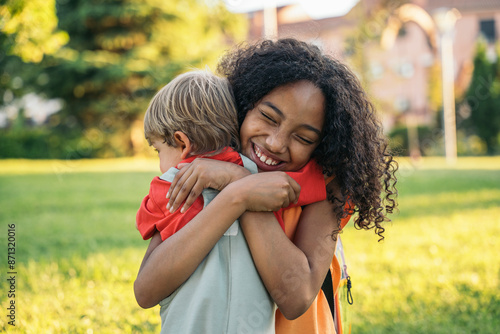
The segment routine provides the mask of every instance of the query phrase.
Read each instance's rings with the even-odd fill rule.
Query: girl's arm
[[[336,243],[336,236],[331,233],[339,223],[332,204],[325,200],[305,207],[300,218],[293,242],[288,239],[277,222],[273,214],[262,212],[246,212],[240,219],[241,225],[250,248],[256,266],[267,289],[285,317],[293,319],[299,316],[305,312],[318,294],[334,255]],[[198,166],[191,165],[189,171],[179,181],[172,193],[177,194],[176,202],[180,204],[191,190],[186,180],[190,179],[190,185],[196,184],[199,188],[203,189],[207,179],[200,181],[206,173],[202,167],[205,162],[200,160]],[[334,193],[337,198],[341,198],[339,189],[335,179],[328,184],[329,192]],[[274,174],[267,172],[258,175]],[[216,162],[220,164],[228,164],[223,162]]]
[[[141,272],[144,266],[152,252],[156,249],[157,246],[161,244],[161,242],[162,242],[160,233],[157,231],[152,237],[147,249],[140,267],[139,272]]]
[[[211,188],[221,191],[229,184],[251,174],[245,167],[233,163],[220,161],[212,159],[198,158],[188,164],[178,164],[180,169],[171,184],[167,197],[171,199],[168,204],[168,208],[173,212],[184,202],[181,212],[190,207],[201,194],[204,189]]]
[[[332,260],[337,242],[332,237],[332,231],[338,219],[333,212],[331,203],[325,200],[305,207],[300,218],[293,242],[288,239],[272,214],[261,212],[247,212],[240,219],[241,225],[259,273],[268,291],[284,316],[289,319],[295,319],[306,311],[314,300],[320,289]]]
[[[274,211],[287,206],[298,198],[300,189],[297,183],[287,175],[283,173],[266,173],[251,175],[228,185],[194,218],[187,225],[170,237],[158,245],[157,239],[152,240],[134,285],[134,290],[137,301],[141,307],[147,308],[156,305],[176,289],[195,271],[197,267],[233,222],[247,210],[262,211]]]

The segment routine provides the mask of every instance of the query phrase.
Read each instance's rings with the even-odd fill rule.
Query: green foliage
[[[197,1],[158,1],[154,0],[106,1],[87,1],[71,0],[58,3],[59,26],[70,34],[70,41],[66,47],[52,57],[47,57],[45,71],[51,79],[44,89],[50,97],[62,97],[66,103],[64,110],[53,119],[59,131],[71,132],[82,131],[82,139],[87,141],[93,156],[119,156],[130,155],[139,150],[131,135],[132,123],[140,119],[154,93],[175,75],[193,66],[213,63],[225,45],[226,39],[232,41],[241,37],[243,31],[237,18],[229,14],[220,4],[210,9]]]
[[[417,130],[419,146],[421,155],[426,156],[442,155],[444,150],[443,145],[443,136],[440,129],[433,129],[427,126],[418,126]],[[405,156],[409,156],[409,143],[408,130],[406,126],[395,126],[389,134],[391,150],[398,155]]]
[[[493,154],[499,152],[500,146],[500,113],[497,111],[500,110],[500,62],[497,55],[497,59],[495,64],[488,60],[487,53],[487,46],[486,42],[480,41],[477,45],[476,54],[474,58],[474,71],[470,85],[465,95],[465,99],[464,104],[471,116],[464,121],[464,127],[467,128],[485,142],[488,154]]]
[[[140,152],[145,142],[141,136],[134,137],[140,120],[151,98],[158,89],[167,83],[176,75],[192,67],[213,66],[224,49],[245,37],[246,29],[244,17],[228,13],[221,1],[213,1],[210,6],[198,0],[168,0],[164,1],[152,0],[62,0],[57,2],[58,29],[67,33],[69,37],[68,43],[51,54],[46,53],[44,59],[39,65],[18,74],[26,85],[30,84],[37,93],[49,98],[61,98],[64,102],[63,109],[48,121],[49,130],[67,141],[65,150],[72,150],[74,158],[124,156]],[[11,81],[14,72],[3,72],[2,82]],[[16,57],[15,61],[18,69],[26,65]],[[76,137],[80,138],[76,144],[71,140]],[[32,24],[41,24],[45,21],[36,21]]]
[[[0,131],[0,158],[21,158],[30,157],[30,159],[71,159],[90,158],[92,155],[92,144],[73,133],[68,134],[64,139],[58,134],[53,132],[49,127],[41,127],[14,129]]]
[[[441,126],[436,127],[422,126],[418,126],[416,130],[418,138],[418,147],[420,155],[425,156],[440,156],[444,155],[444,133]],[[476,135],[470,134],[463,130],[457,131],[457,152],[459,156],[479,156],[487,154],[486,145],[484,141]],[[409,143],[408,128],[405,126],[396,126],[389,133],[389,145],[393,153],[400,156],[409,156]],[[442,113],[437,113],[437,115],[442,117]]]
[[[52,54],[68,41],[68,37],[65,32],[56,30],[57,24],[57,18],[55,12],[55,0],[7,0],[0,6],[1,20],[2,50],[8,54],[16,55],[26,62],[32,62],[39,63],[45,54]]]
[[[57,150],[48,143],[52,142],[49,138],[51,137],[49,132],[42,129],[37,129],[30,131],[4,131],[0,132],[0,150],[2,158],[20,158],[26,155],[34,159],[47,157],[56,158],[63,158],[62,155],[57,156]]]
[[[39,63],[45,55],[52,54],[68,41],[68,37],[66,33],[57,29],[57,19],[55,13],[55,0],[5,0],[0,6],[0,106],[12,104],[28,92],[35,90],[36,84],[44,82],[44,76],[40,77]]]
[[[8,160],[0,163],[0,196],[2,229],[5,237],[8,223],[16,223],[17,315],[16,329],[7,324],[5,315],[0,317],[0,330],[12,333],[159,333],[158,307],[143,311],[135,302],[132,285],[147,245],[135,228],[135,213],[157,169],[157,161],[138,163],[134,160],[115,159],[111,160],[30,161]],[[398,177],[400,211],[386,227],[385,240],[379,243],[373,231],[357,231],[350,223],[342,234],[349,274],[352,278],[354,305],[346,305],[353,333],[492,333],[496,333],[500,325],[500,301],[498,296],[500,273],[497,246],[500,242],[500,158],[459,158],[456,168],[444,168],[444,160],[423,159],[421,166],[414,166],[401,159]],[[0,291],[7,291],[7,280],[0,280]],[[6,238],[0,237],[0,249],[7,249]],[[0,299],[2,309],[7,309],[8,298]],[[0,263],[6,269],[6,256]]]

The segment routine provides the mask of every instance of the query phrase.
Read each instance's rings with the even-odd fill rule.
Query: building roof
[[[300,7],[301,11],[308,15],[308,20],[315,20],[333,17],[343,16],[351,10],[360,0],[324,1],[326,0],[244,0],[224,0],[229,11],[237,13],[247,13],[265,10],[263,9],[269,6],[278,8],[298,6]]]
[[[500,0],[427,0],[424,6],[427,10],[431,10],[436,9],[441,7],[454,8],[458,9],[460,11],[480,11],[487,10],[500,9]]]

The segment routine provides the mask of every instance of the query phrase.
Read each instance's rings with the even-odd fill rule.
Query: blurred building
[[[373,96],[384,116],[384,123],[389,128],[396,122],[407,122],[409,118],[413,124],[431,124],[436,118],[430,95],[429,83],[439,77],[440,66],[438,33],[436,29],[434,14],[441,8],[456,9],[461,14],[455,26],[453,40],[455,92],[458,97],[467,89],[472,73],[472,63],[478,38],[484,38],[489,44],[491,57],[495,57],[494,43],[499,40],[500,30],[500,0],[408,0],[405,10],[401,10],[401,1],[392,1],[399,4],[383,8],[380,0],[360,0],[353,3],[354,7],[343,15],[318,19],[311,18],[300,3],[275,6],[272,11],[261,9],[253,10],[247,13],[250,24],[248,40],[254,40],[264,37],[264,31],[276,31],[269,38],[290,36],[317,44],[333,55],[344,59],[348,63],[353,61],[351,55],[357,51],[351,48],[363,48],[364,64],[351,63],[358,72],[362,70],[369,93]],[[369,17],[363,34],[358,32],[362,21]],[[372,38],[381,35],[386,37],[385,44],[381,43],[380,38]],[[276,17],[268,19],[274,12]],[[395,27],[397,31],[388,32]]]

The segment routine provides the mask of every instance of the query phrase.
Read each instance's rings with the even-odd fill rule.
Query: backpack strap
[[[330,267],[327,272],[327,274],[321,288],[327,300],[332,314],[332,318],[335,319],[335,305],[333,285],[333,280],[331,274]]]

